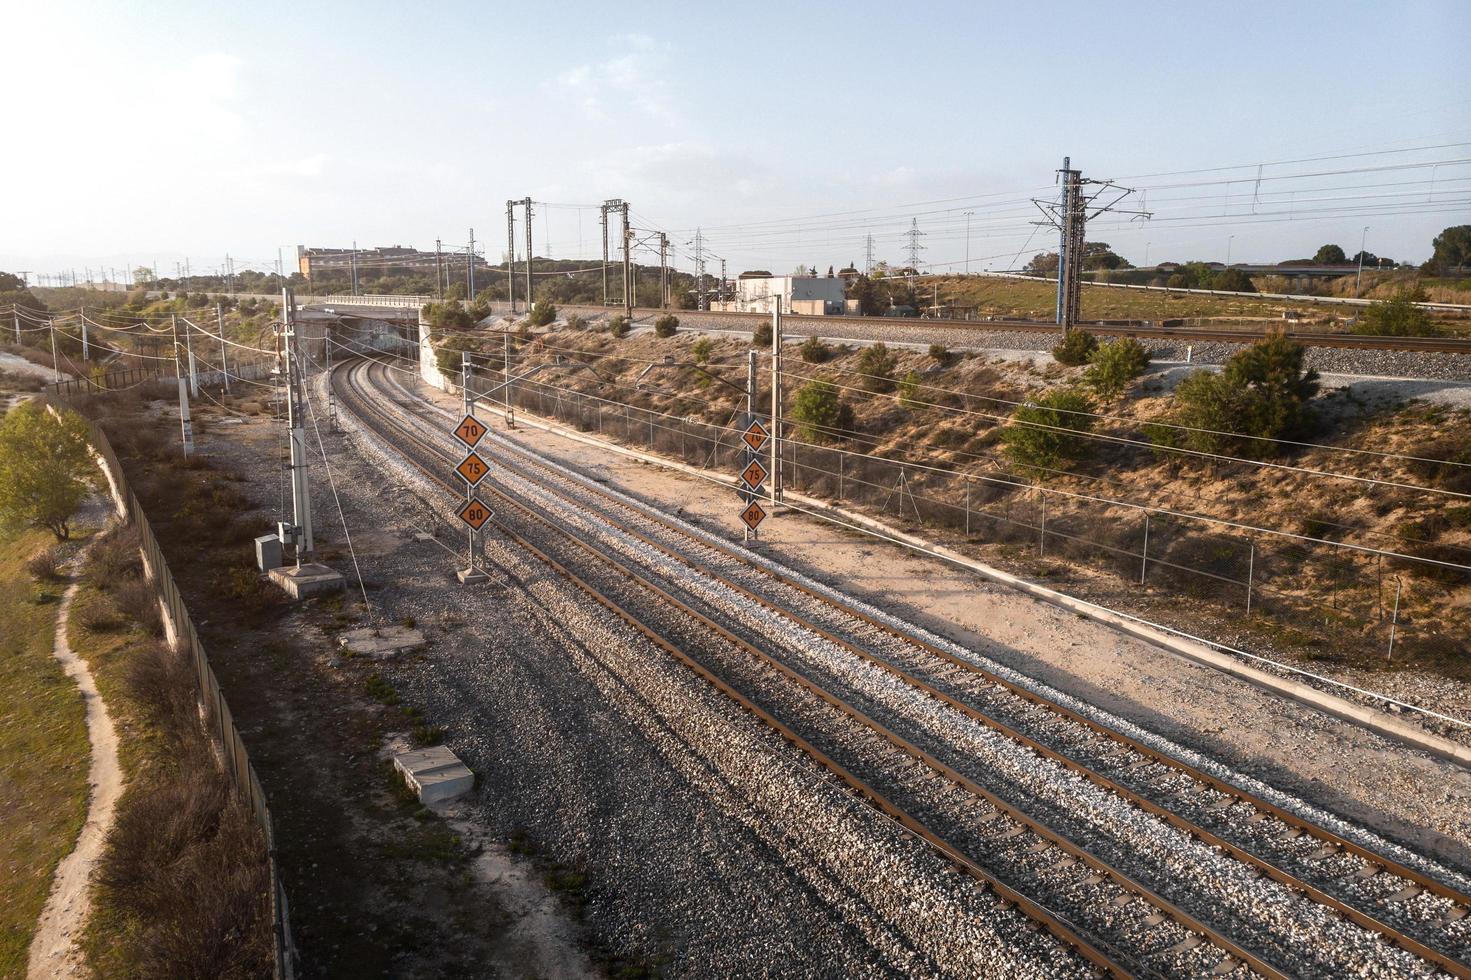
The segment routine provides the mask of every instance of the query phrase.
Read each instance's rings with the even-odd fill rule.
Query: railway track
[[[1131,337],[1142,340],[1175,340],[1188,343],[1219,342],[1247,344],[1279,334],[1305,346],[1368,350],[1449,353],[1471,353],[1471,337],[1387,337],[1305,331],[1235,330],[1156,325],[1151,323],[1079,322],[1078,328],[1101,337]],[[897,341],[904,329],[942,329],[976,333],[1003,332],[1048,334],[1060,331],[1056,322],[1020,319],[976,320],[895,318],[866,316],[782,314],[783,325],[794,333],[842,336],[836,328],[846,324],[867,328],[892,327]],[[732,328],[771,321],[769,315],[715,311],[674,311],[679,315],[730,321]],[[620,312],[602,307],[565,305],[563,311],[594,315]],[[634,318],[655,317],[668,311],[653,308],[635,308]]]
[[[1465,961],[1471,942],[1468,896],[1428,875],[1237,788],[1209,771],[1177,761],[1022,687],[780,569],[751,562],[741,550],[500,442],[502,501],[518,516],[499,527],[769,725],[882,810],[1099,967],[1119,974],[1182,975],[1244,966],[1260,975],[1471,975]],[[450,493],[442,416],[426,419],[427,403],[396,387],[383,366],[358,362],[340,367],[333,381],[363,422]],[[381,405],[386,390],[404,418]]]

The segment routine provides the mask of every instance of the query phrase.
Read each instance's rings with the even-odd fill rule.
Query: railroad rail
[[[833,645],[901,683],[1244,864],[1261,874],[1453,975],[1471,978],[1471,967],[1431,946],[1432,921],[1392,923],[1329,882],[1286,869],[1286,856],[1261,857],[1262,822],[1270,818],[1279,836],[1319,843],[1318,862],[1332,856],[1356,861],[1355,882],[1382,873],[1394,880],[1396,901],[1402,902],[1423,891],[1439,898],[1437,923],[1448,928],[1464,920],[1471,898],[1424,873],[1381,855],[1197,768],[1176,760],[916,636],[775,569],[748,561],[740,550],[709,535],[700,535],[647,507],[622,499],[518,449],[516,474],[576,509],[586,504],[553,484],[562,483],[601,497],[598,520]],[[904,753],[993,808],[995,813],[1119,888],[1146,901],[1177,924],[1231,958],[1222,964],[1243,963],[1262,976],[1286,975],[1278,965],[1025,812],[835,693],[833,688],[795,670],[756,643],[723,626],[586,539],[507,496],[502,497],[650,593]],[[559,570],[780,733],[893,818],[1017,906],[1090,961],[1113,972],[1131,972],[1137,960],[1107,941],[1085,936],[1076,924],[1021,894],[978,865],[970,855],[729,685],[615,602],[559,565]],[[338,370],[364,423],[403,452],[406,437],[418,452],[439,457],[429,466],[405,451],[405,457],[431,479],[457,493],[438,473],[448,455],[382,410],[358,377],[383,368],[357,361]],[[790,590],[821,608],[821,614],[800,613],[791,597],[766,595],[689,557],[690,547],[720,555],[782,591]],[[841,632],[840,619],[904,644],[929,665],[901,667],[892,652],[879,652]],[[976,687],[998,690],[1014,702],[1009,708],[977,707]],[[1017,713],[1017,704],[1037,709],[1033,714],[1064,723],[1071,736],[1062,736]],[[677,550],[632,526],[631,520],[647,522],[682,541]],[[918,675],[938,665],[964,678],[962,685]],[[1150,793],[1161,773],[1183,785]],[[1109,759],[1109,776],[1096,759],[1120,748],[1127,756]],[[537,554],[545,554],[502,523],[502,530]],[[1184,807],[1170,796],[1182,794],[1194,802]],[[1208,828],[1201,812],[1221,817]],[[537,468],[539,477],[526,476],[526,467]]]
[[[1174,340],[1188,343],[1221,342],[1246,344],[1280,335],[1305,346],[1371,350],[1450,353],[1471,353],[1471,337],[1387,337],[1340,333],[1262,329],[1237,330],[1123,322],[1083,321],[1075,327],[1100,337],[1130,337],[1142,340]],[[1053,321],[1021,319],[978,320],[794,314],[783,313],[783,328],[799,335],[842,336],[835,328],[845,324],[870,328],[893,327],[898,341],[904,329],[919,330],[945,329],[982,334],[987,332],[1056,333],[1062,328]],[[769,314],[716,311],[663,310],[658,308],[634,308],[635,319],[653,317],[669,312],[682,316],[723,319],[735,324],[771,322]],[[616,316],[621,310],[602,307],[565,304],[558,310],[595,315],[603,313]]]

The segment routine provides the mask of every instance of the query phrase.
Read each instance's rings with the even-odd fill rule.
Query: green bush
[[[695,363],[701,365],[705,365],[709,363],[710,358],[714,345],[712,340],[707,337],[702,337],[693,344],[691,350]]]
[[[551,302],[543,300],[533,304],[528,316],[528,320],[531,326],[538,327],[550,325],[556,319],[557,309]]]
[[[890,352],[884,343],[880,342],[865,349],[859,359],[857,369],[861,376],[859,386],[875,393],[890,393],[895,389],[894,372],[897,366],[897,356]]]
[[[907,409],[914,409],[920,407],[920,403],[925,400],[920,393],[921,377],[917,371],[909,370],[899,382],[899,393],[898,398],[900,405]]]
[[[762,322],[753,330],[752,341],[753,345],[760,347],[771,347],[773,338],[773,330],[770,322]]]
[[[1133,381],[1144,373],[1150,361],[1150,353],[1142,344],[1131,338],[1121,338],[1101,345],[1093,354],[1090,365],[1084,374],[1084,381],[1104,400],[1113,400],[1122,395]]]
[[[822,342],[820,338],[814,335],[809,337],[799,348],[799,353],[803,361],[809,363],[822,363],[828,359],[831,352],[829,347]]]
[[[619,315],[610,319],[608,328],[611,335],[616,338],[620,338],[628,334],[630,327],[629,319],[625,316]]]
[[[942,365],[946,365],[950,362],[952,355],[948,348],[942,344],[936,343],[930,345],[928,352],[930,357]]]
[[[853,424],[853,415],[851,407],[841,399],[837,385],[825,380],[813,380],[804,385],[796,394],[790,416],[797,424],[800,437],[811,442],[822,441],[838,436],[833,430],[850,430]]]
[[[474,316],[458,302],[451,301],[442,304],[432,303],[425,305],[422,310],[422,317],[433,326],[445,328],[472,328],[477,322]]]
[[[1059,363],[1069,366],[1078,366],[1088,363],[1098,346],[1098,341],[1094,336],[1080,329],[1073,329],[1066,332],[1063,339],[1051,350],[1054,357]]]
[[[654,324],[654,332],[657,337],[666,338],[673,336],[677,330],[679,322],[678,318],[672,314],[666,314],[658,318]]]
[[[1415,304],[1426,301],[1428,295],[1419,286],[1398,289],[1390,299],[1372,304],[1353,325],[1352,332],[1358,334],[1381,336],[1435,336],[1440,332],[1431,321],[1429,315]]]
[[[1086,393],[1073,388],[1057,388],[1016,409],[1000,435],[1004,453],[1016,466],[1047,470],[1064,469],[1088,455],[1089,443],[1085,436],[1093,427],[1092,404]]]
[[[1177,387],[1174,394],[1175,409],[1169,421],[1186,429],[1147,426],[1144,431],[1155,443],[1207,452],[1257,457],[1275,454],[1279,447],[1262,439],[1296,438],[1310,433],[1316,420],[1308,403],[1319,388],[1317,371],[1303,368],[1304,347],[1277,335],[1234,354],[1220,373],[1202,369],[1189,374]]]
[[[566,317],[565,324],[565,329],[574,331],[585,330],[587,325],[585,318],[577,314],[570,314]]]

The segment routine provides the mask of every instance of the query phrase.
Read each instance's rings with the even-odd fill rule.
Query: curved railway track
[[[1282,952],[1288,940],[1255,926],[1243,911],[1214,916],[1209,904],[1161,886],[1158,876],[1123,871],[1119,850],[1029,813],[884,699],[854,691],[842,675],[802,659],[781,637],[789,630],[811,636],[946,712],[959,716],[1132,808],[1133,814],[1167,826],[1417,958],[1423,967],[1469,978],[1466,914],[1471,898],[1438,880],[1091,720],[1073,708],[1050,700],[774,567],[752,562],[734,547],[501,442],[498,461],[520,480],[577,511],[595,499],[596,522],[679,567],[687,579],[706,578],[778,621],[778,628],[721,615],[696,590],[652,578],[638,563],[616,556],[594,528],[574,529],[496,490],[505,504],[576,553],[559,559],[502,520],[499,528],[816,760],[834,775],[1100,968],[1117,973],[1174,973],[1244,964],[1263,977],[1294,975],[1303,967]],[[331,380],[361,420],[433,481],[458,494],[442,476],[454,459],[434,442],[445,426],[413,416],[417,398],[402,391],[407,421],[394,418],[364,383],[387,370],[371,361],[342,365]],[[727,653],[709,655],[708,639],[694,655],[618,597],[567,566],[604,567],[724,646]],[[850,758],[808,727],[811,708],[767,710],[791,695],[771,690],[775,678],[807,693],[883,750]],[[984,812],[985,834],[907,783],[871,775],[883,771],[882,751],[913,759]],[[1122,924],[1095,907],[1118,908],[1135,897],[1155,911]],[[731,649],[760,666],[762,676],[732,681]],[[1166,923],[1183,937],[1167,945],[1158,941]],[[1331,973],[1344,964],[1315,963],[1309,972]],[[1011,866],[1002,875],[993,867],[1000,852]],[[1080,906],[1079,887],[1095,894]]]

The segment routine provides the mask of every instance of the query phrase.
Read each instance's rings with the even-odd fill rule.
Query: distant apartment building
[[[713,303],[711,308],[719,311],[757,313],[770,313],[778,306],[783,313],[814,315],[842,315],[845,311],[845,281],[839,277],[798,276],[742,275],[736,282],[733,298]]]
[[[434,252],[399,246],[351,249],[297,246],[298,271],[309,280],[317,276],[339,277],[351,274],[355,266],[360,277],[411,275],[435,276],[437,263],[442,263],[443,270],[465,270],[465,255],[463,251],[445,251],[438,255]],[[476,269],[490,268],[483,257],[476,255]]]

